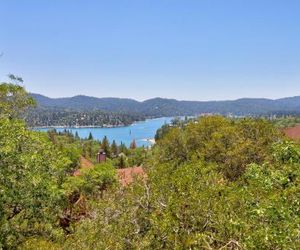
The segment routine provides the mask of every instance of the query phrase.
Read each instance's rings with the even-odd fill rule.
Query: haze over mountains
[[[272,99],[256,98],[245,98],[229,101],[179,101],[174,99],[156,98],[151,99],[140,102],[132,99],[118,98],[99,98],[80,95],[72,97],[58,98],[51,98],[38,94],[33,94],[32,92],[31,96],[36,99],[39,107],[54,109],[66,109],[82,111],[100,110],[110,112],[141,113],[146,116],[165,116],[188,115],[195,115],[203,113],[212,113],[227,114],[231,113],[235,115],[257,115],[280,114],[293,114],[300,113],[300,96],[290,97],[273,100]]]

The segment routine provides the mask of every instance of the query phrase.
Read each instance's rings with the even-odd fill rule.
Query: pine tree
[[[117,156],[118,154],[118,148],[116,143],[114,139],[111,145],[111,152],[113,156]]]
[[[122,155],[119,157],[119,168],[125,168],[126,166],[126,160],[124,154],[120,154]]]
[[[127,147],[126,146],[122,141],[119,147],[119,152],[122,153],[127,154]]]
[[[136,149],[137,147],[136,142],[137,141],[133,140],[130,145],[130,149]]]
[[[88,140],[93,140],[93,136],[91,132],[90,131],[88,138]]]
[[[75,139],[78,140],[80,139],[78,132],[76,130],[75,135]]]
[[[110,157],[110,144],[108,140],[107,136],[104,136],[103,140],[102,141],[101,146],[104,151],[105,152],[107,157]]]

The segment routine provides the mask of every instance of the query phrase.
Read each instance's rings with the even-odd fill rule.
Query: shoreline
[[[140,139],[140,141],[145,142],[147,142],[153,145],[156,143],[155,138],[143,138],[145,139]]]
[[[163,118],[173,118],[171,117],[157,117],[155,118],[147,118],[144,120],[135,121],[130,124],[126,125],[125,124],[115,125],[106,125],[106,124],[101,126],[99,125],[92,125],[74,126],[69,126],[65,125],[59,126],[43,126],[27,127],[30,129],[74,129],[93,128],[113,128],[128,127],[144,122],[146,122],[150,120],[155,120]]]
[[[74,129],[91,128],[113,128],[124,127],[128,127],[132,125],[134,123],[127,125],[109,125],[103,126],[91,125],[75,126],[69,126],[63,125],[65,126],[43,126],[29,127],[29,129],[59,129],[63,128],[70,129]]]

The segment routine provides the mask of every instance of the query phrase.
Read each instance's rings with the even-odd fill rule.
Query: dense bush
[[[243,172],[248,163],[262,163],[269,155],[272,143],[277,142],[281,137],[280,132],[268,122],[264,120],[245,119],[239,120],[229,120],[222,117],[205,117],[195,123],[193,122],[182,128],[175,127],[168,132],[158,142],[159,149],[157,158],[162,162],[171,162],[178,165],[191,160],[202,160],[206,162],[217,164],[227,178],[232,179],[237,179]]]
[[[58,151],[49,141],[46,136],[39,133],[28,131],[22,121],[14,120],[0,119],[0,198],[0,246],[8,248],[15,246],[25,238],[31,235],[49,235],[54,237],[59,231],[54,231],[57,220],[57,215],[62,211],[64,200],[60,189],[71,162]]]

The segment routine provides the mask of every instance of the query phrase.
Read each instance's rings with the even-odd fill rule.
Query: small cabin
[[[106,154],[104,150],[102,149],[101,148],[97,154],[97,163],[101,163],[106,161]]]

